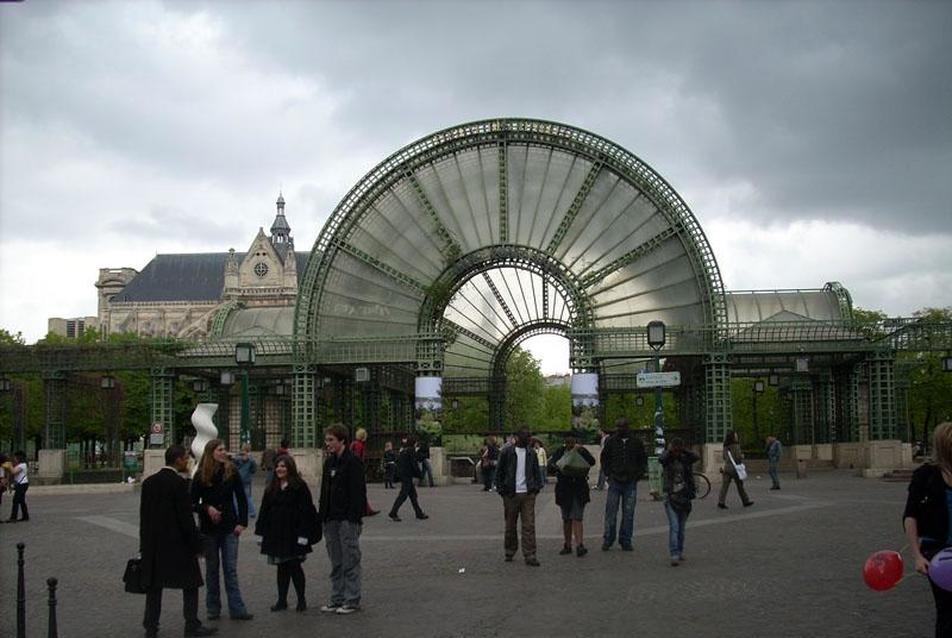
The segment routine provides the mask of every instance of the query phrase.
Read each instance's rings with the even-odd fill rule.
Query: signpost
[[[149,443],[150,446],[160,446],[164,445],[164,425],[160,422],[155,422],[151,425]]]
[[[680,372],[675,371],[673,372],[638,372],[636,379],[636,385],[640,388],[653,388],[676,387],[681,384]]]

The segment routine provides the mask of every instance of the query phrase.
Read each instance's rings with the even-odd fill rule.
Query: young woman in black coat
[[[588,551],[584,545],[583,520],[585,506],[590,500],[590,494],[587,475],[566,475],[558,466],[559,460],[570,450],[577,451],[590,467],[595,465],[595,460],[585,447],[579,444],[576,436],[570,435],[565,438],[564,445],[557,450],[550,459],[548,467],[556,473],[555,499],[557,504],[561,509],[563,521],[564,545],[560,555],[572,554],[572,537],[574,533],[576,545],[576,553],[578,557],[584,556]]]
[[[313,534],[317,521],[313,514],[314,510],[312,495],[306,483],[299,475],[293,458],[287,455],[276,457],[273,479],[265,491],[254,533],[262,537],[261,553],[267,555],[269,564],[277,566],[278,601],[271,607],[271,611],[286,610],[289,584],[293,581],[297,599],[296,611],[302,612],[307,608],[305,594],[305,577],[302,566],[307,554],[312,551],[309,539]]]
[[[928,463],[919,467],[914,473],[908,489],[908,495],[903,517],[904,528],[914,557],[916,571],[927,576],[932,557],[941,550],[952,545],[952,531],[949,503],[952,498],[952,422],[946,422],[937,426],[933,434],[935,463]],[[952,593],[939,587],[930,580],[936,611],[935,636],[940,637],[952,636]]]

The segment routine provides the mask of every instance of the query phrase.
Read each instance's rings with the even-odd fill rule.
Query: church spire
[[[290,227],[285,217],[285,201],[281,192],[279,190],[279,195],[276,204],[277,210],[275,219],[270,229],[271,235],[271,243],[277,248],[281,246],[286,247],[293,247],[293,239],[290,234]]]

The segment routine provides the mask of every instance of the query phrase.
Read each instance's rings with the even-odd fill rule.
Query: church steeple
[[[290,234],[290,227],[285,217],[285,201],[280,191],[276,203],[277,211],[275,219],[270,229],[271,235],[271,243],[277,248],[293,248],[293,239]]]

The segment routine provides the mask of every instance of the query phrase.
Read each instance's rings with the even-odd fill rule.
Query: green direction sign
[[[138,453],[134,451],[125,451],[123,459],[123,466],[126,471],[135,472],[139,470],[139,466]]]
[[[642,388],[671,387],[675,387],[681,384],[680,372],[675,371],[673,372],[641,372],[637,374],[636,381],[637,387]]]

